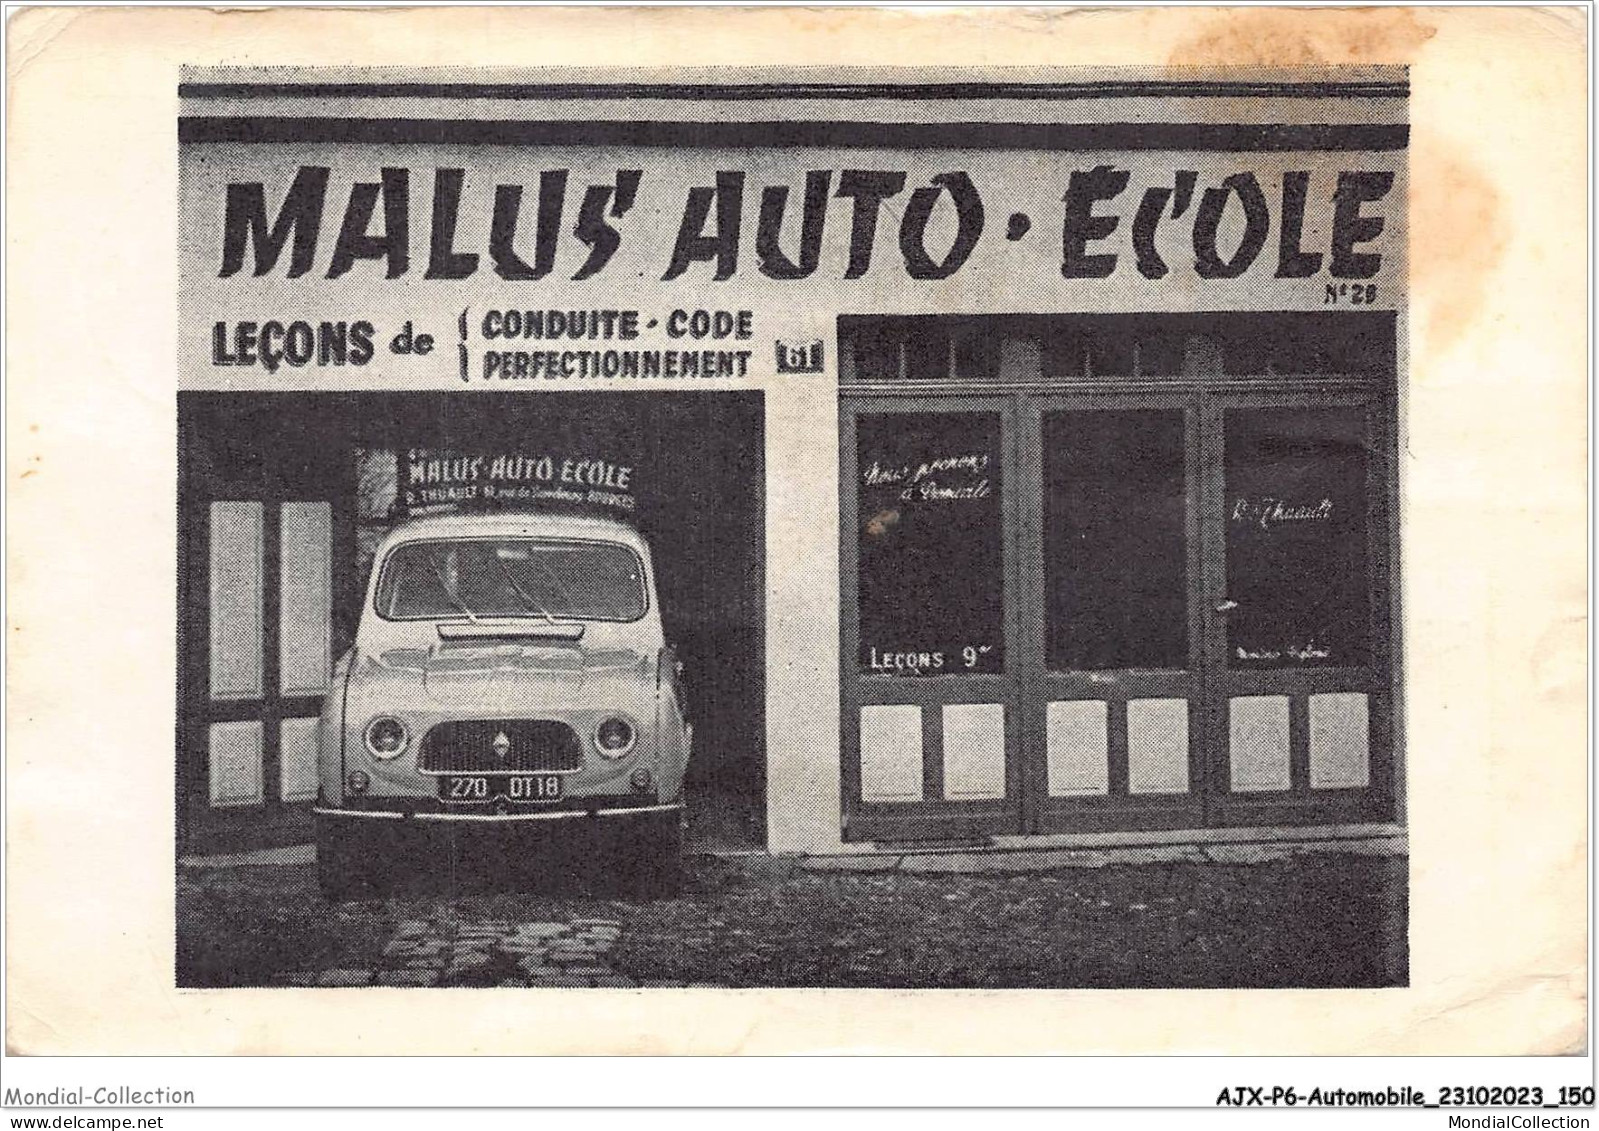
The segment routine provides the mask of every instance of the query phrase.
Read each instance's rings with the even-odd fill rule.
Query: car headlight
[[[366,747],[373,756],[381,760],[388,760],[398,757],[408,747],[409,735],[404,723],[391,716],[380,716],[371,720],[365,728],[364,739]]]
[[[602,755],[612,758],[620,758],[626,755],[634,746],[636,739],[635,731],[632,725],[624,719],[617,717],[611,717],[602,722],[596,729],[595,736],[596,747]]]

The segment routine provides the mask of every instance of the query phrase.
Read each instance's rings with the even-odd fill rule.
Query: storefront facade
[[[1139,72],[805,73],[686,76],[419,73],[354,84],[331,72],[194,71],[182,88],[178,811],[192,844],[291,838],[315,788],[307,774],[320,681],[353,632],[375,522],[367,475],[384,468],[400,498],[416,452],[447,481],[458,459],[570,457],[641,468],[636,504],[665,549],[662,606],[689,630],[689,682],[716,723],[690,768],[689,787],[750,798],[749,836],[772,851],[834,852],[1017,836],[1196,835],[1218,828],[1402,822],[1404,807],[1399,579],[1406,319],[1407,79],[1402,68],[1288,74]]]
[[[840,401],[845,839],[922,840],[1009,834],[1387,821],[1395,815],[1391,611],[1394,319],[1385,313],[850,320]]]

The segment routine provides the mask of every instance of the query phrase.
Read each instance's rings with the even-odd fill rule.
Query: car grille
[[[576,733],[567,724],[551,721],[505,720],[472,720],[441,723],[427,732],[421,744],[418,766],[423,772],[480,773],[578,770],[582,763],[581,744]],[[502,758],[494,743],[502,733],[508,742]]]

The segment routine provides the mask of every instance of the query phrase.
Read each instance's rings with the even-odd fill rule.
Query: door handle
[[[1226,613],[1238,607],[1238,602],[1231,600],[1225,600],[1213,607],[1216,613]]]

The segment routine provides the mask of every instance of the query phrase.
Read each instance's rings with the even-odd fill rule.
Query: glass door
[[[1248,824],[1387,819],[1392,815],[1392,720],[1385,457],[1379,414],[1365,397],[1303,394],[1294,396],[1210,396],[1206,403],[1205,637],[1214,824]]]
[[[1014,399],[956,397],[920,402],[850,398],[841,413],[842,733],[846,839],[903,840],[960,838],[1021,831],[1016,633]]]
[[[1021,562],[1017,619],[1022,629],[1015,662],[1021,706],[1025,827],[1035,832],[1384,820],[1393,816],[1392,717],[1385,447],[1374,402],[1360,394],[1225,394],[1189,393],[1026,398],[1020,432]]]
[[[1192,398],[1180,395],[1096,396],[1028,398],[1022,435],[1024,489],[1022,598],[1025,647],[1021,662],[1027,761],[1027,825],[1036,832],[1203,825],[1202,694],[1203,634],[1195,596],[1199,577],[1197,492],[1200,415]]]
[[[1388,439],[1379,401],[1360,393],[1233,394],[1192,390],[1167,393],[1015,394],[1005,397],[849,398],[841,415],[844,776],[847,838],[889,840],[1033,833],[1389,820],[1394,810],[1392,664],[1389,613]]]

